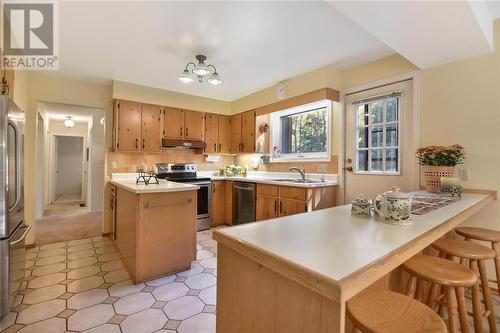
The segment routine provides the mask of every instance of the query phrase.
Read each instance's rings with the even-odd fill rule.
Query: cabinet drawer
[[[280,198],[283,198],[297,200],[305,201],[306,199],[306,193],[307,189],[303,188],[286,186],[280,186],[279,188]]]
[[[257,184],[257,193],[271,196],[278,196],[278,186],[274,185],[261,184]]]

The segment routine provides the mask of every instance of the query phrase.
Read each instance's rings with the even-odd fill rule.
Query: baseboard
[[[25,245],[25,249],[31,249],[35,247],[35,246],[34,242],[33,244],[27,244]]]
[[[102,233],[102,237],[110,237],[111,233],[107,232],[109,233]]]

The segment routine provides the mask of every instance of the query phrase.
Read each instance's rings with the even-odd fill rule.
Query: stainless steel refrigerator
[[[0,317],[4,317],[9,314],[11,306],[15,306],[20,297],[16,296],[23,284],[24,272],[24,251],[25,247],[24,240],[31,227],[24,224],[23,150],[24,138],[24,113],[14,102],[5,95],[0,95],[0,298]]]

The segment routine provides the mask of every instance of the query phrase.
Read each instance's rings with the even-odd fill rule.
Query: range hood
[[[198,141],[184,140],[170,139],[162,138],[162,148],[171,148],[176,147],[187,148],[198,149],[202,149],[206,148],[207,144],[204,142]]]

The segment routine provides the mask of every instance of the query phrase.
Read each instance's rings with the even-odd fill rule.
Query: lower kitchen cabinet
[[[211,188],[212,186],[211,201],[211,226],[213,227],[221,225],[225,223],[225,181],[212,181]]]
[[[263,184],[257,184],[257,196],[256,217],[257,221],[307,212],[336,206],[336,196],[337,186],[332,186],[313,188],[308,188],[293,186],[283,186]]]
[[[145,281],[189,269],[192,261],[196,260],[196,230],[197,190],[189,191],[138,194],[119,187],[117,189],[116,225],[114,243],[129,272],[136,283]]]
[[[261,194],[257,194],[256,213],[256,219],[257,221],[269,219],[278,217],[278,204],[279,200],[277,197]]]

